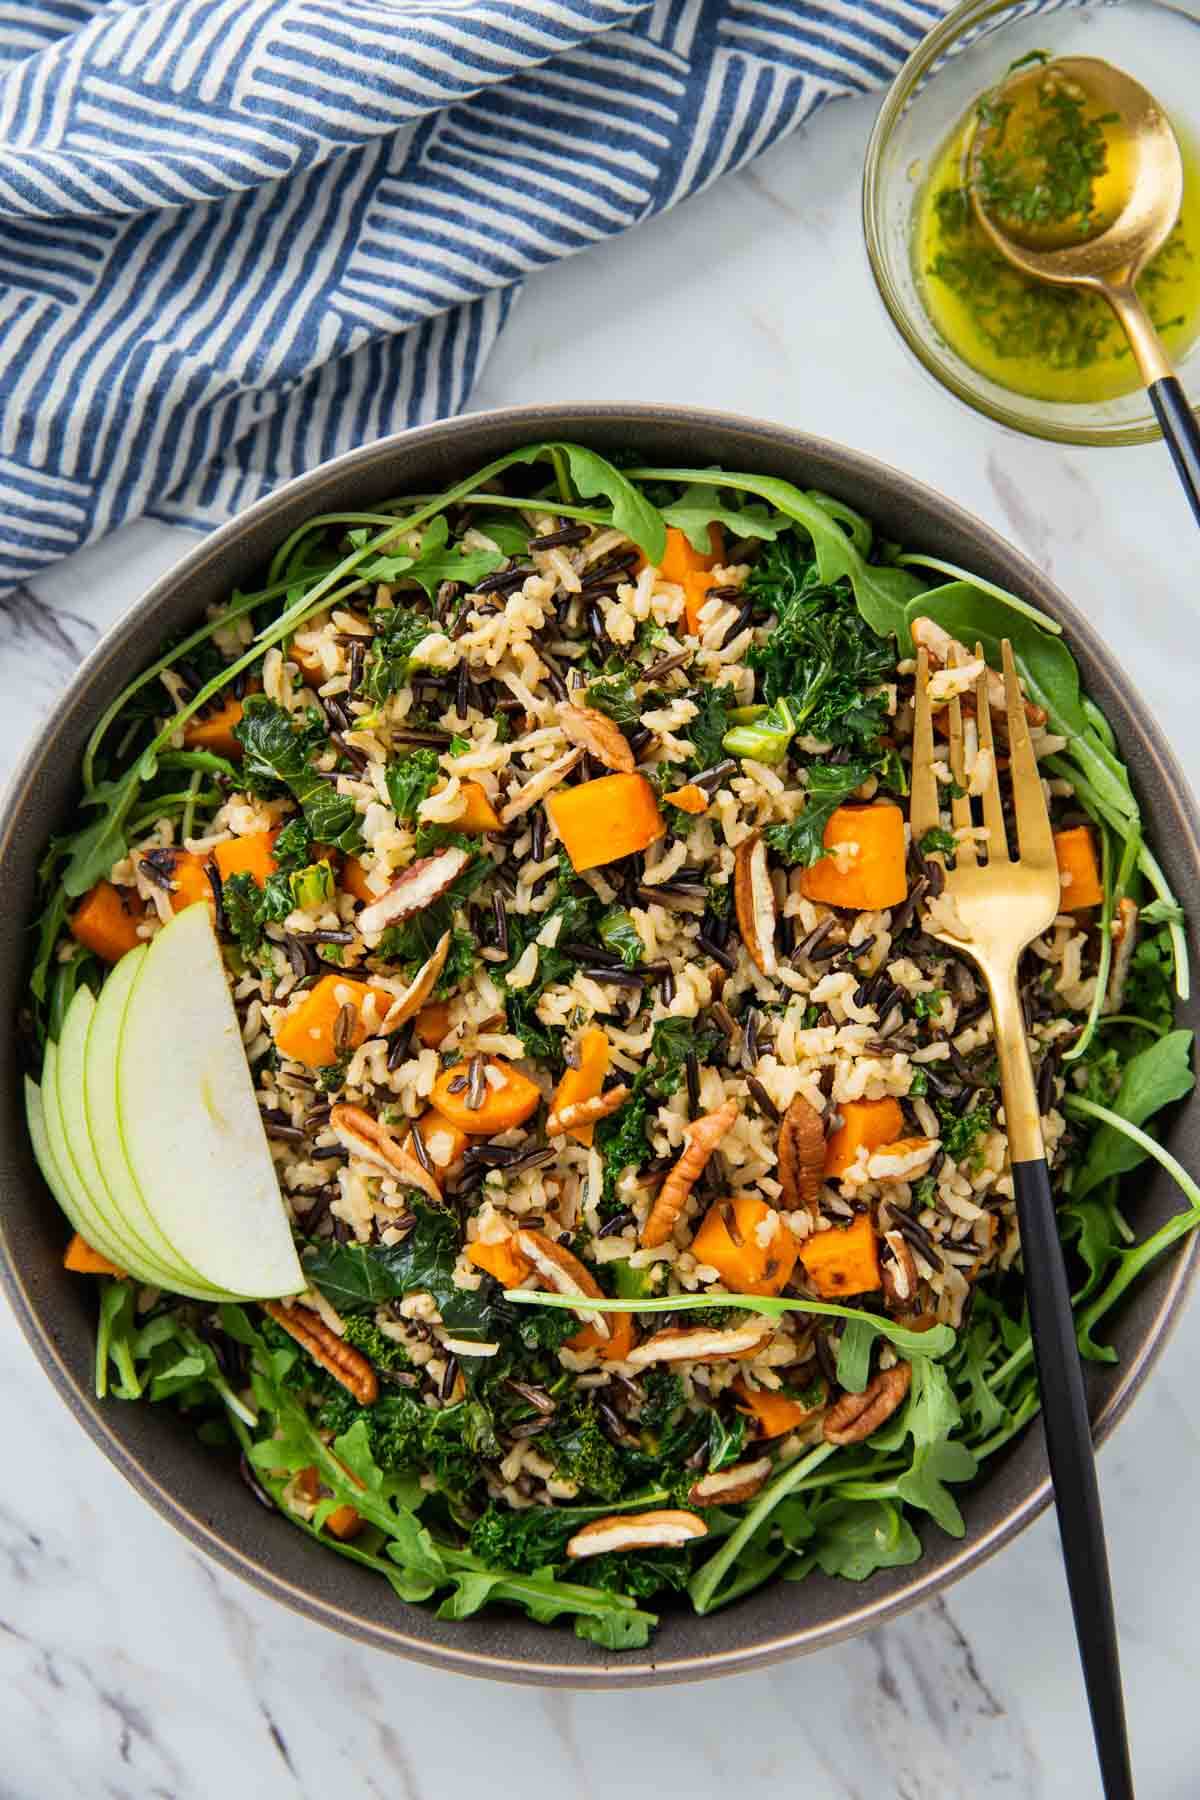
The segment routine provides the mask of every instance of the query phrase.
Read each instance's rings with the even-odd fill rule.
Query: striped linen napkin
[[[527,276],[542,266],[652,217],[768,148],[826,101],[885,83],[945,6],[938,0],[315,0],[0,0],[0,593],[139,514],[207,528],[314,463],[375,436],[459,411]]]

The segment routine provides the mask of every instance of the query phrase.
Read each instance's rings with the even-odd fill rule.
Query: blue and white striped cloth
[[[884,83],[945,7],[939,0],[233,0],[0,0],[0,593],[139,514],[208,527],[304,468],[371,437],[459,411],[528,274],[648,218],[748,161],[831,99]]]

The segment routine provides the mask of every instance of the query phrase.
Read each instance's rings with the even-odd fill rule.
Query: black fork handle
[[[1083,1669],[1105,1800],[1135,1800],[1126,1726],[1116,1626],[1089,1417],[1068,1284],[1046,1161],[1040,1159],[1012,1164],[1024,1270],[1047,1449],[1078,1646]]]
[[[1147,391],[1180,480],[1188,497],[1196,522],[1200,525],[1200,427],[1179,380],[1174,376],[1165,376],[1149,384]]]

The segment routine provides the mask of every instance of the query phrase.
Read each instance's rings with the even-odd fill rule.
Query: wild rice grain
[[[229,935],[229,924],[224,904],[222,879],[214,861],[207,861],[203,867],[212,891],[214,905],[217,936],[226,939]]]
[[[487,1087],[484,1058],[478,1053],[470,1059],[466,1104],[471,1111],[478,1111],[483,1105],[486,1095]]]
[[[350,1047],[359,1019],[358,1011],[351,1003],[345,1003],[340,1008],[334,1023],[333,1034],[333,1045],[339,1056],[344,1054]]]
[[[700,1079],[698,1059],[695,1052],[689,1052],[685,1059],[685,1072],[690,1116],[697,1117],[700,1107]]]
[[[780,1123],[782,1115],[760,1080],[753,1076],[747,1076],[747,1088],[762,1113],[774,1123]]]
[[[410,1132],[410,1141],[414,1156],[426,1173],[432,1176],[437,1175],[418,1126],[414,1123]]]
[[[696,945],[715,960],[729,973],[733,973],[736,967],[736,959],[717,944],[710,938],[701,933],[697,933],[695,940]]]
[[[483,578],[476,584],[472,591],[481,595],[507,593],[523,585],[528,578],[536,574],[536,570],[531,566],[511,566],[505,570],[498,571]]]
[[[531,551],[543,551],[577,545],[585,542],[590,535],[591,529],[587,524],[579,523],[564,528],[558,531],[529,539],[527,548]]]

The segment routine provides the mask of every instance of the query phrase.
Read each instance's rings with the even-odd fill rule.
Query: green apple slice
[[[115,1245],[107,1240],[102,1222],[93,1218],[81,1208],[59,1165],[50,1142],[42,1091],[32,1079],[26,1075],[24,1084],[27,1122],[36,1160],[51,1193],[73,1228],[99,1251],[121,1266]]]
[[[90,1215],[99,1219],[109,1240],[119,1248],[111,1259],[143,1280],[172,1287],[180,1272],[169,1259],[156,1255],[152,1247],[138,1237],[115,1204],[96,1157],[85,1108],[84,1085],[85,1047],[97,1003],[87,987],[78,988],[65,1015],[54,1063],[55,1079],[52,1092],[47,1078],[43,1099],[45,1105],[56,1103],[76,1187],[88,1198]]]
[[[158,1267],[158,1284],[199,1299],[228,1299],[238,1297],[209,1283],[174,1250],[147,1204],[128,1164],[117,1107],[117,1061],[121,1028],[132,988],[149,952],[143,946],[126,954],[112,970],[90,1015],[82,1056],[82,1098],[88,1139],[118,1234],[135,1246],[134,1253]],[[70,1035],[72,1075],[77,1067],[78,1040],[69,1030],[78,994],[65,1020],[61,1050],[66,1057]],[[69,1084],[60,1064],[60,1093],[65,1095]]]
[[[79,1177],[70,1152],[57,1103],[57,1047],[48,1042],[43,1067],[43,1085],[40,1091],[31,1083],[25,1094],[34,1151],[48,1185],[75,1230],[109,1260],[145,1281],[157,1282],[157,1276],[134,1265],[127,1246],[112,1234],[103,1215],[97,1210]]]
[[[177,914],[154,938],[132,984],[121,1027],[117,1055],[117,1113],[129,1168],[175,1257],[198,1271],[204,1281],[241,1295],[263,1298],[295,1294],[305,1286],[261,1117],[208,905],[202,901]]]

